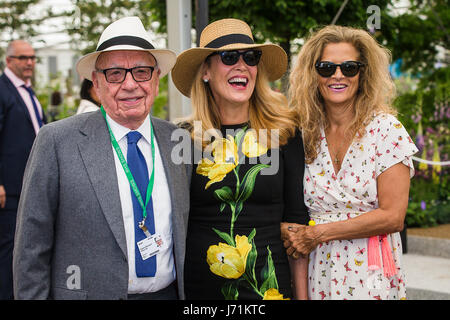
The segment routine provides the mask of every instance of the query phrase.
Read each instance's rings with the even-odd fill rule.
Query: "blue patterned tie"
[[[39,128],[43,126],[43,123],[38,110],[38,107],[34,99],[34,92],[31,87],[27,87],[26,85],[22,85],[22,87],[24,87],[26,89],[30,96],[34,111],[38,122]]]
[[[127,135],[128,142],[127,163],[140,192],[142,198],[145,204],[147,187],[149,182],[148,168],[144,157],[137,145],[138,141],[142,136],[138,131],[130,131]],[[153,256],[145,260],[142,259],[137,243],[138,242],[146,238],[144,232],[139,228],[138,224],[143,218],[143,210],[130,186],[131,191],[134,215],[135,239],[135,265],[137,277],[151,277],[155,276],[156,270],[156,255]],[[155,234],[154,218],[152,198],[150,198],[147,208],[147,216],[145,224],[151,234]]]

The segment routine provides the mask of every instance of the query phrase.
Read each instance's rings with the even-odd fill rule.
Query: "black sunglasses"
[[[107,82],[112,83],[122,83],[125,79],[128,72],[132,74],[133,79],[137,82],[142,82],[151,80],[153,72],[156,67],[150,66],[138,66],[140,67],[128,68],[130,69],[124,68],[111,68],[98,70],[96,71],[104,73]]]
[[[21,61],[26,61],[30,59],[33,61],[36,60],[36,56],[32,55],[34,56],[27,56],[23,55],[17,56],[12,56],[12,55],[8,57],[13,58],[20,60]]]
[[[250,49],[252,50],[248,50],[240,52],[238,50],[228,51],[222,51],[216,52],[207,57],[209,57],[218,54],[220,55],[222,63],[229,66],[233,65],[237,63],[241,55],[242,55],[244,61],[247,65],[252,66],[256,66],[259,62],[262,52],[259,50]]]
[[[323,77],[330,77],[335,74],[337,67],[340,67],[342,74],[347,77],[353,77],[357,75],[361,67],[365,64],[357,61],[346,61],[340,64],[336,64],[328,61],[320,61],[315,64],[315,67],[319,75]]]

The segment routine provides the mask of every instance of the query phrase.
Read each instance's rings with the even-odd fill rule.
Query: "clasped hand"
[[[312,251],[315,249],[320,242],[319,240],[319,236],[315,227],[302,225],[293,223],[281,223],[281,237],[284,246],[288,255],[296,259],[302,256],[308,255]]]

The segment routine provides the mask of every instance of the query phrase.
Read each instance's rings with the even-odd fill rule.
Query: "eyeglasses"
[[[252,66],[256,66],[259,62],[262,52],[259,50],[255,50],[251,49],[253,50],[242,51],[244,52],[239,52],[238,50],[228,51],[222,51],[216,52],[210,55],[211,56],[217,54],[219,54],[221,58],[222,63],[229,66],[233,65],[237,63],[241,55],[242,55],[244,61],[247,65]]]
[[[319,75],[323,77],[330,77],[335,74],[337,67],[340,67],[342,74],[347,77],[353,77],[357,75],[361,67],[362,67],[366,64],[356,61],[346,61],[340,64],[336,64],[331,62],[326,61],[316,62],[315,67]]]
[[[8,56],[11,58],[19,59],[21,61],[26,61],[30,59],[33,61],[36,59],[36,56],[29,56],[21,55],[19,56]]]
[[[137,82],[142,82],[151,80],[153,72],[156,67],[150,66],[138,66],[140,67],[128,68],[130,69],[124,68],[112,68],[97,70],[97,72],[102,72],[105,76],[107,82],[112,83],[122,83],[125,79],[128,72],[130,72],[133,78]]]

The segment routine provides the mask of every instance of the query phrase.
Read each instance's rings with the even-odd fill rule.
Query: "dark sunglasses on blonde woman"
[[[262,52],[259,50],[250,49],[252,50],[243,51],[241,52],[237,50],[227,51],[222,51],[216,52],[210,55],[211,56],[218,54],[220,55],[222,63],[229,66],[233,65],[237,63],[241,55],[242,55],[244,61],[247,65],[252,66],[256,66],[259,62]]]

